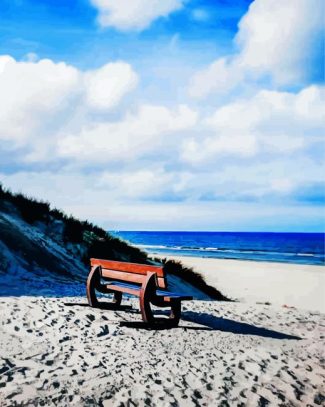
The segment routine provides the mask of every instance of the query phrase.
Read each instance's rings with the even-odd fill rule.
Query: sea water
[[[324,247],[325,237],[324,233],[267,233],[259,232],[255,233],[237,232],[192,232],[118,231],[110,232],[110,233],[152,254],[165,255],[205,257],[212,258],[280,262],[319,265],[325,265]]]

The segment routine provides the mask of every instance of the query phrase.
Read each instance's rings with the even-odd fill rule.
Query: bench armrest
[[[146,299],[152,298],[156,291],[157,285],[157,277],[156,273],[152,272],[148,272],[146,278],[142,284],[140,290],[140,300],[142,296],[148,298]]]
[[[152,272],[148,272],[146,280],[143,283],[140,289],[140,306],[142,317],[144,322],[151,323],[153,318],[153,316],[150,307],[150,302],[155,296],[157,285],[157,277],[156,273]]]

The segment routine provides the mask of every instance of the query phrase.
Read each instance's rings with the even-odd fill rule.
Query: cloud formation
[[[161,17],[166,17],[170,14],[182,8],[183,4],[183,0],[117,0],[91,0],[91,2],[99,11],[98,20],[99,24],[103,27],[111,27],[123,31],[128,31],[132,30],[139,31],[143,30],[149,27],[153,21]]]
[[[86,72],[84,76],[85,93],[86,103],[90,106],[96,109],[105,110],[110,109],[118,105],[124,96],[137,87],[138,81],[138,77],[130,65],[124,62],[115,62],[113,63],[109,63],[98,69]]]
[[[168,59],[150,61],[150,56],[146,55],[145,65],[152,64],[146,71],[142,65],[131,60],[108,61],[94,69],[81,69],[68,63],[28,56],[21,61],[7,55],[0,56],[0,161],[10,164],[0,174],[0,179],[5,185],[51,201],[55,205],[75,214],[101,223],[109,228],[214,229],[235,230],[272,228],[275,215],[285,222],[284,228],[299,228],[298,219],[318,231],[321,217],[319,206],[325,199],[323,191],[324,155],[324,88],[318,84],[309,68],[314,65],[319,37],[319,16],[302,0],[281,2],[274,8],[270,0],[255,0],[239,24],[239,32],[234,36],[237,52],[218,58],[192,78],[191,94],[205,102],[190,99],[182,87],[193,68],[180,52],[183,39],[176,34],[177,41],[173,41],[173,51],[179,58],[177,69],[173,69]],[[152,21],[181,7],[181,1],[159,1],[154,8],[141,12],[147,1],[135,1],[130,9],[121,7],[122,2],[99,1],[95,4],[106,9],[107,25],[124,30],[141,30],[148,27]],[[205,21],[199,13],[200,26],[211,20],[211,16]],[[310,0],[309,5],[319,6],[318,0]]]
[[[53,156],[53,146],[61,132],[74,131],[79,128],[84,120],[95,113],[107,114],[119,105],[122,99],[137,86],[138,76],[129,64],[122,62],[109,63],[95,70],[87,71],[81,71],[74,67],[63,62],[56,63],[48,59],[36,61],[17,61],[12,56],[0,56],[0,107],[2,118],[0,122],[0,139],[5,140],[7,149],[26,147],[29,152],[26,158],[35,161],[47,158],[46,151],[50,151]]]
[[[134,114],[127,113],[120,121],[91,122],[82,127],[78,133],[63,135],[58,144],[58,154],[63,157],[69,157],[75,160],[100,162],[115,161],[120,162],[126,160],[136,160],[146,153],[163,149],[166,138],[173,136],[177,133],[194,126],[197,120],[197,113],[184,105],[179,106],[173,111],[163,106],[151,105],[141,105]]]
[[[7,140],[12,144],[23,144],[29,142],[29,137],[35,137],[37,133],[41,133],[49,125],[49,121],[55,120],[61,113],[67,109],[79,92],[78,84],[80,84],[81,76],[77,69],[64,63],[55,63],[48,59],[41,60],[37,62],[18,62],[12,57],[5,55],[0,57],[0,109],[2,118],[0,122],[0,139]]]
[[[191,78],[189,92],[192,97],[203,98],[210,94],[217,93],[225,93],[241,85],[243,80],[254,83],[258,78],[267,79],[277,86],[301,86],[308,83],[316,77],[320,80],[324,66],[324,61],[322,57],[322,40],[324,32],[321,9],[325,6],[322,0],[289,0],[277,3],[275,8],[273,0],[255,0],[250,6],[248,11],[239,22],[239,29],[234,41],[237,46],[238,51],[231,55],[227,55],[218,59],[205,68],[199,71]]]
[[[198,137],[185,141],[183,148],[183,159],[192,163],[201,162],[206,163],[221,156],[232,155],[250,157],[260,154],[269,154],[286,155],[322,142],[324,133],[324,125],[323,120],[325,112],[323,105],[325,93],[323,88],[318,86],[310,86],[297,93],[293,93],[263,90],[258,92],[254,97],[240,99],[219,108],[211,116],[206,118],[203,124],[205,128],[206,137]]]

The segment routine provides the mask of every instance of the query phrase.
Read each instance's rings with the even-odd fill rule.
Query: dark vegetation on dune
[[[87,221],[81,221],[70,215],[70,217],[60,210],[51,208],[50,203],[32,198],[26,196],[20,193],[14,194],[8,190],[6,190],[0,185],[0,203],[6,201],[12,204],[19,212],[24,221],[30,224],[34,224],[39,221],[49,225],[55,221],[61,221],[64,225],[62,238],[64,243],[85,244],[88,249],[82,259],[88,266],[90,257],[107,258],[114,260],[123,260],[133,262],[147,262],[147,254],[135,247],[129,245],[125,242],[117,238],[113,237],[104,230],[93,224]]]
[[[208,285],[200,274],[196,272],[192,269],[184,266],[181,262],[172,260],[167,261],[166,259],[163,259],[162,262],[164,265],[164,270],[169,274],[175,275],[181,278],[185,281],[191,284],[196,287],[198,287],[206,294],[212,297],[221,301],[231,301],[214,287]]]
[[[3,188],[0,182],[0,211],[17,211],[23,220],[29,224],[37,226],[39,222],[48,226],[49,228],[57,222],[63,225],[61,236],[62,243],[71,247],[82,246],[83,250],[73,250],[71,255],[80,257],[83,263],[88,266],[90,257],[148,264],[159,263],[163,264],[167,274],[172,274],[177,276],[196,287],[209,296],[214,299],[224,301],[229,299],[213,287],[207,285],[202,276],[191,269],[183,266],[180,262],[152,259],[143,251],[118,238],[112,236],[103,229],[95,225],[88,221],[81,221],[70,215],[67,215],[60,210],[51,207],[50,203],[45,201],[37,200],[19,193],[12,193],[10,190]]]

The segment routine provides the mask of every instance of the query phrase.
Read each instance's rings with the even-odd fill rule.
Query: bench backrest
[[[163,268],[164,267],[142,264],[132,263],[106,260],[91,258],[91,266],[101,266],[101,273],[102,277],[121,281],[125,281],[140,284],[145,280],[148,272],[155,272],[157,275],[157,283],[160,288],[167,288],[167,284]]]

